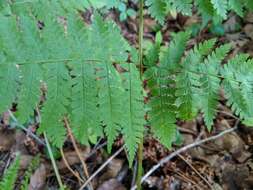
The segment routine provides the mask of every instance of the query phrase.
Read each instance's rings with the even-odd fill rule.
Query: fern
[[[39,35],[36,28],[35,21],[33,21],[27,17],[23,16],[21,19],[21,28],[23,37],[22,41],[26,47],[30,47],[24,50],[25,52],[26,63],[20,66],[22,75],[21,82],[21,86],[18,99],[19,104],[18,105],[18,118],[22,123],[26,121],[34,112],[34,108],[36,108],[41,95],[40,88],[40,84],[43,78],[42,73],[42,69],[39,64],[34,64],[34,60],[42,60],[43,58],[40,53],[42,51],[40,46]],[[33,49],[33,51],[29,50]]]
[[[4,17],[0,17],[1,21],[0,30],[1,31],[0,36],[0,47],[2,51],[1,55],[0,74],[0,84],[2,87],[0,90],[0,112],[2,112],[10,108],[12,103],[15,102],[18,87],[19,75],[19,71],[17,63],[20,59],[21,55],[18,49],[20,46],[17,48],[17,44],[20,44],[19,41],[18,37],[11,31],[17,31],[17,27],[16,27],[14,18],[12,19],[8,19]]]
[[[7,189],[14,189],[17,176],[18,176],[19,165],[20,161],[20,156],[17,156],[15,160],[12,164],[8,169],[4,175],[1,181],[0,182],[0,189],[4,190]]]
[[[144,126],[145,122],[144,117],[145,114],[144,109],[144,104],[142,88],[142,83],[140,79],[138,70],[137,69],[134,64],[127,64],[126,69],[128,70],[127,71],[124,76],[125,80],[125,84],[126,94],[125,98],[123,98],[123,102],[125,102],[124,109],[127,112],[124,112],[124,117],[123,115],[124,121],[122,127],[123,138],[127,149],[129,154],[129,163],[132,164],[133,162],[136,151],[141,139],[143,138]]]
[[[146,5],[150,8],[148,9],[152,17],[156,19],[160,24],[163,24],[164,23],[164,19],[168,13],[167,10],[168,2],[167,4],[165,0],[146,0]]]
[[[252,9],[253,5],[252,1],[246,0],[210,0],[157,0],[159,1],[151,0],[146,0],[146,4],[149,8],[148,10],[152,17],[156,19],[160,24],[163,24],[166,16],[171,12],[169,11],[175,11],[179,13],[181,13],[185,15],[190,16],[192,13],[194,5],[197,7],[198,14],[199,12],[203,18],[204,19],[219,20],[226,19],[229,11],[233,11],[239,15],[239,16],[243,17],[245,8],[246,9]]]
[[[253,103],[250,97],[251,97],[253,91],[252,90],[253,80],[251,72],[252,72],[252,60],[248,60],[248,55],[246,55],[242,54],[237,56],[229,61],[228,64],[224,65],[224,67],[222,70],[222,75],[224,78],[223,84],[225,92],[225,94],[228,100],[227,104],[231,107],[233,111],[243,119],[248,119],[252,118],[253,115],[252,104]]]
[[[211,0],[211,4],[212,2],[214,9],[218,12],[216,13],[222,17],[222,18],[226,19],[227,15],[228,4],[227,0],[220,1],[218,0]]]
[[[244,4],[243,0],[229,0],[228,3],[229,7],[236,12],[239,16],[243,17],[244,12],[243,7],[244,9],[243,4]]]
[[[144,134],[145,113],[142,82],[135,64],[129,63],[128,52],[132,55],[132,62],[136,62],[135,49],[128,44],[121,34],[120,30],[114,22],[105,20],[94,11],[91,25],[85,25],[77,10],[89,7],[85,1],[54,1],[39,1],[32,2],[10,1],[8,4],[11,11],[7,14],[6,10],[2,10],[0,18],[1,23],[0,28],[0,86],[0,113],[11,108],[13,103],[17,104],[17,117],[23,123],[27,122],[37,108],[41,111],[41,122],[39,128],[40,133],[46,133],[53,145],[60,147],[65,143],[66,133],[62,119],[69,116],[75,136],[79,142],[88,145],[91,138],[103,137],[104,133],[108,140],[108,150],[111,151],[114,141],[119,135],[123,136],[130,164],[133,160],[139,143]],[[190,36],[190,32],[180,32],[173,35],[168,47],[162,47],[162,39],[161,34],[157,34],[155,44],[148,49],[144,58],[146,68],[145,77],[150,94],[148,98],[147,107],[148,120],[153,134],[165,147],[170,147],[175,138],[177,119],[187,120],[192,119],[201,111],[208,129],[212,127],[216,112],[216,108],[219,101],[219,90],[224,89],[228,104],[234,112],[246,121],[251,121],[253,117],[253,103],[251,98],[253,93],[252,60],[243,54],[230,60],[222,68],[221,63],[231,47],[227,44],[214,49],[216,40],[209,40],[186,49]],[[153,15],[161,24],[169,11],[174,10],[190,16],[193,5],[205,10],[198,10],[200,14],[219,15],[225,18],[228,11],[232,9],[241,14],[240,7],[235,7],[235,2],[229,0],[227,5],[217,5],[217,1],[208,0],[206,8],[202,0],[193,1],[189,0],[176,1],[172,0],[161,0],[157,1],[149,0],[145,1]],[[46,86],[45,100],[41,101],[41,85]],[[246,5],[244,0],[242,7]]]
[[[184,14],[189,16],[192,15],[192,9],[193,3],[192,5],[193,0],[170,0],[171,4],[172,4],[172,8],[173,8],[178,12],[180,12]]]
[[[212,125],[213,125],[213,119],[215,118],[216,110],[218,104],[219,96],[218,91],[219,93],[221,79],[218,77],[219,73],[219,67],[221,62],[224,58],[230,49],[230,45],[225,45],[215,49],[204,61],[204,63],[200,65],[200,69],[201,73],[204,73],[201,77],[200,79],[202,95],[200,100],[201,104],[200,109],[203,111],[204,115],[204,120],[206,124],[208,129],[210,130]]]
[[[165,51],[161,59],[159,66],[154,66],[146,71],[146,77],[148,81],[148,85],[151,91],[151,99],[148,105],[150,110],[149,114],[150,116],[150,121],[154,135],[159,139],[161,143],[168,147],[170,147],[175,135],[176,129],[175,120],[176,122],[176,117],[175,113],[176,107],[174,104],[175,100],[175,89],[172,88],[175,82],[171,79],[166,78],[169,74],[168,70],[174,70],[183,55],[187,40],[189,37],[189,33],[185,32],[185,33],[182,32],[175,35],[171,43],[169,48]]]

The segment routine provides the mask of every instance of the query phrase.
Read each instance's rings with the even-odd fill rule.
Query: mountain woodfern
[[[182,13],[184,15],[190,16],[192,13],[193,8],[196,7],[199,14],[200,14],[206,19],[210,18],[208,19],[217,20],[226,19],[229,11],[233,11],[240,16],[244,16],[245,9],[249,9],[252,10],[253,8],[253,1],[249,0],[146,0],[146,5],[149,7],[149,11],[152,17],[156,19],[159,23],[163,24],[166,16],[171,12],[175,11],[178,12]]]
[[[36,1],[0,1],[0,108],[1,114],[16,105],[17,105],[15,114],[20,122],[26,123],[33,119],[35,110],[40,113],[39,133],[46,133],[50,141],[57,147],[62,147],[67,135],[64,127],[63,118],[68,118],[77,140],[82,144],[86,144],[105,135],[108,141],[108,150],[111,151],[113,143],[119,135],[123,136],[130,163],[134,160],[136,150],[144,135],[144,126],[147,124],[151,126],[151,130],[155,137],[166,147],[170,147],[175,138],[177,119],[189,120],[195,118],[199,112],[203,113],[205,123],[210,131],[216,114],[220,96],[220,90],[224,90],[228,106],[248,124],[252,124],[253,112],[253,103],[252,99],[253,89],[253,61],[246,55],[239,55],[227,61],[226,57],[230,50],[230,45],[222,45],[217,48],[215,39],[208,40],[198,44],[191,48],[186,47],[190,36],[190,32],[180,32],[174,35],[168,47],[161,47],[161,39],[157,38],[156,42],[144,57],[146,69],[144,75],[147,82],[147,88],[143,88],[135,58],[128,55],[134,50],[123,37],[117,25],[112,21],[103,19],[101,15],[94,11],[91,25],[85,23],[78,10],[90,7],[89,3],[85,1],[38,0]],[[215,0],[207,1],[208,6],[203,6],[203,1],[182,0],[178,1],[170,0],[146,0],[152,16],[162,23],[168,11],[174,9],[190,16],[193,4],[200,7],[200,12],[210,7],[212,13],[225,17],[228,10],[232,9],[239,13],[235,8],[234,0],[224,1],[224,5],[218,4]],[[147,105],[144,104],[144,93],[148,88],[150,92]],[[249,1],[243,0],[242,6]]]

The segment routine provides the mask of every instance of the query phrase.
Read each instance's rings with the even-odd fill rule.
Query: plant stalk
[[[44,131],[44,136],[48,152],[52,163],[53,167],[58,183],[60,187],[60,190],[64,190],[65,189],[60,176],[58,168],[56,164],[56,161],[55,161],[53,153],[50,145],[45,132]]]
[[[143,69],[143,33],[144,29],[143,14],[143,10],[144,2],[143,0],[139,0],[139,32],[138,36],[139,50],[138,54],[139,56],[139,62],[140,74],[140,78],[142,81]],[[142,168],[143,154],[143,136],[140,141],[139,148],[138,146],[137,161],[138,165],[137,172],[137,177],[136,182],[137,186],[137,190],[141,190],[141,181],[143,166]]]

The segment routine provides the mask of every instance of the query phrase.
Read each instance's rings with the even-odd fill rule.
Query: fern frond
[[[87,38],[87,30],[84,26],[83,21],[79,20],[72,16],[73,17],[68,17],[68,36],[72,38],[71,45],[72,53],[71,57],[79,57],[79,60],[70,62],[71,69],[72,83],[71,106],[72,111],[71,114],[71,119],[73,128],[73,132],[78,141],[83,144],[87,144],[90,136],[94,135],[98,136],[102,136],[102,129],[100,125],[99,118],[98,114],[93,114],[98,112],[97,104],[98,100],[97,95],[98,91],[97,87],[97,83],[95,77],[95,70],[93,61],[88,61],[91,53],[87,47],[88,43]]]
[[[142,81],[140,80],[139,73],[137,69],[134,64],[127,64],[127,68],[128,72],[126,72],[124,76],[126,77],[125,84],[126,91],[125,94],[125,98],[123,98],[123,102],[125,102],[124,107],[124,119],[122,129],[123,137],[127,150],[128,150],[129,160],[130,165],[133,163],[134,157],[137,149],[140,142],[143,137],[144,127],[145,122],[144,117],[145,114],[144,109],[144,99],[143,94]]]
[[[174,71],[180,67],[179,63],[184,53],[185,47],[186,49],[186,44],[188,40],[190,37],[190,33],[188,32],[180,32],[173,35],[173,38],[169,45],[169,46],[161,56],[160,63],[161,67],[165,68],[169,70]]]
[[[67,108],[70,104],[71,84],[71,79],[68,70],[63,62],[53,62],[51,63],[46,63],[45,65],[46,69],[44,77],[47,88],[47,95],[45,104],[43,105],[42,114],[42,121],[41,126],[39,129],[40,132],[45,132],[54,145],[58,147],[62,147],[65,137],[65,130],[61,121],[64,115],[68,113]],[[55,59],[66,59],[69,57],[69,53],[67,44],[63,44],[65,38],[64,35],[63,29],[58,26],[54,21],[46,22],[47,26],[43,30],[42,37],[44,41],[44,46],[47,47],[48,52],[44,52],[46,57],[47,55],[49,60],[52,56]],[[52,35],[53,32],[56,35]]]
[[[7,170],[7,171],[4,175],[1,181],[0,182],[0,189],[3,190],[14,189],[15,185],[15,182],[18,175],[19,166],[20,162],[20,156],[18,155],[15,160]]]
[[[214,15],[214,9],[212,4],[210,0],[195,0],[195,4],[197,7],[198,13],[200,13],[204,18],[206,15],[210,17]]]
[[[172,4],[172,8],[176,10],[176,11],[188,16],[192,15],[193,0],[169,0]]]
[[[227,102],[228,106],[231,106],[232,110],[243,119],[245,119],[252,118],[253,114],[252,107],[252,101],[251,97],[253,92],[253,79],[252,74],[253,64],[252,60],[248,60],[248,55],[243,54],[237,56],[229,61],[228,64],[224,65],[224,67],[221,72],[223,77],[224,77],[223,84],[225,95],[228,100]]]
[[[96,58],[94,59],[104,60],[95,64],[96,72],[96,77],[98,80],[98,88],[99,90],[98,95],[99,113],[100,119],[105,127],[105,132],[108,139],[108,150],[110,151],[113,143],[115,139],[118,135],[123,124],[123,104],[122,99],[124,95],[124,91],[121,78],[119,74],[113,66],[111,62],[126,62],[127,57],[126,50],[130,49],[126,41],[122,37],[118,28],[114,23],[110,22],[104,22],[100,16],[95,16],[93,23],[92,29],[90,33],[89,39],[92,39],[91,47],[95,48],[93,52],[97,52],[91,56],[91,59]]]
[[[0,86],[1,84],[0,93],[0,113],[4,112],[5,111],[10,108],[11,108],[12,103],[16,101],[16,97],[18,89],[18,83],[20,79],[19,76],[20,72],[18,68],[17,62],[20,61],[20,60],[22,56],[22,52],[17,49],[22,49],[20,46],[20,39],[18,35],[15,34],[18,33],[18,32],[16,24],[14,17],[9,18],[1,16],[0,19],[1,22],[0,27],[0,47],[1,51],[0,62]],[[18,48],[17,46],[18,43]]]
[[[213,125],[213,120],[216,114],[217,105],[218,105],[219,96],[218,91],[219,93],[221,79],[218,77],[220,64],[221,62],[227,54],[230,49],[230,45],[225,45],[218,48],[217,48],[205,59],[203,64],[200,64],[200,70],[202,75],[200,78],[201,88],[200,105],[200,109],[203,111],[204,115],[204,120],[206,124],[208,129],[210,130],[212,125]]]
[[[165,0],[146,0],[146,4],[149,8],[148,7],[149,12],[153,18],[154,18],[161,24],[163,24],[165,18],[168,13],[167,7],[168,5]]]
[[[98,68],[102,70],[97,72],[97,76],[99,79],[99,114],[102,121],[105,126],[105,131],[106,135],[108,138],[108,151],[110,152],[114,141],[118,135],[120,131],[123,122],[123,118],[122,116],[124,113],[123,107],[123,103],[120,97],[124,97],[124,91],[121,83],[121,79],[118,73],[115,69],[109,62],[103,64]]]
[[[200,55],[192,50],[191,50],[184,60],[182,64],[183,68],[180,72],[176,77],[176,88],[177,86],[176,95],[177,97],[176,104],[178,108],[178,117],[187,120],[191,119],[196,116],[197,112],[195,102],[195,97],[199,92],[199,76],[196,72],[197,70],[196,63],[199,63],[201,60],[201,55]]]
[[[180,67],[179,63],[183,55],[187,40],[189,39],[190,35],[188,32],[181,32],[174,35],[172,40],[169,46],[161,56],[160,63],[159,65],[151,67],[145,72],[145,76],[148,81],[148,86],[151,92],[151,98],[148,106],[150,110],[149,113],[149,118],[154,135],[159,139],[161,143],[167,147],[170,147],[175,135],[176,131],[176,125],[174,124],[176,120],[176,115],[175,113],[177,109],[175,105],[175,99],[176,101],[175,92],[175,82],[173,78],[174,73],[176,69]]]
[[[227,15],[228,5],[228,1],[226,0],[221,0],[223,1],[217,0],[211,0],[211,4],[212,3],[214,8],[219,16],[220,16],[225,19],[226,19]]]
[[[76,137],[81,143],[86,144],[88,143],[88,140],[91,135],[101,136],[102,134],[100,128],[100,124],[99,119],[97,114],[93,114],[98,112],[97,103],[97,90],[98,92],[97,85],[95,79],[95,73],[94,67],[90,64],[85,63],[81,61],[82,62],[76,62],[72,64],[76,64],[75,65],[71,74],[76,77],[73,80],[73,84],[71,99],[72,97],[72,110],[71,119],[73,127],[73,131]]]
[[[22,76],[21,77],[21,84],[20,91],[18,97],[18,118],[22,123],[26,121],[30,116],[34,114],[34,110],[39,101],[41,93],[40,88],[42,79],[43,79],[42,73],[42,69],[40,65],[34,62],[37,60],[43,60],[44,58],[41,53],[43,51],[40,46],[41,44],[36,23],[33,19],[28,17],[22,16],[20,19],[20,23],[22,34],[22,42],[24,45],[25,58],[27,63],[20,66]]]
[[[215,42],[215,38],[214,40],[212,39],[199,44],[195,45],[192,50],[189,51],[188,55],[183,59],[179,73],[176,77],[176,95],[177,97],[176,104],[178,108],[178,117],[182,119],[191,119],[196,116],[198,104],[196,100],[196,96],[200,93],[200,77],[198,73],[198,69],[199,65],[198,64],[202,62],[203,58],[203,56],[206,56],[212,49]]]
[[[234,10],[236,13],[237,14],[242,17],[243,17],[244,11],[244,0],[229,0],[228,3],[228,7],[229,5],[230,9]]]

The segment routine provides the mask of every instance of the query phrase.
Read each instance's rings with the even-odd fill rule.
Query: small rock
[[[248,24],[244,27],[244,31],[245,33],[249,38],[253,39],[253,24]]]

